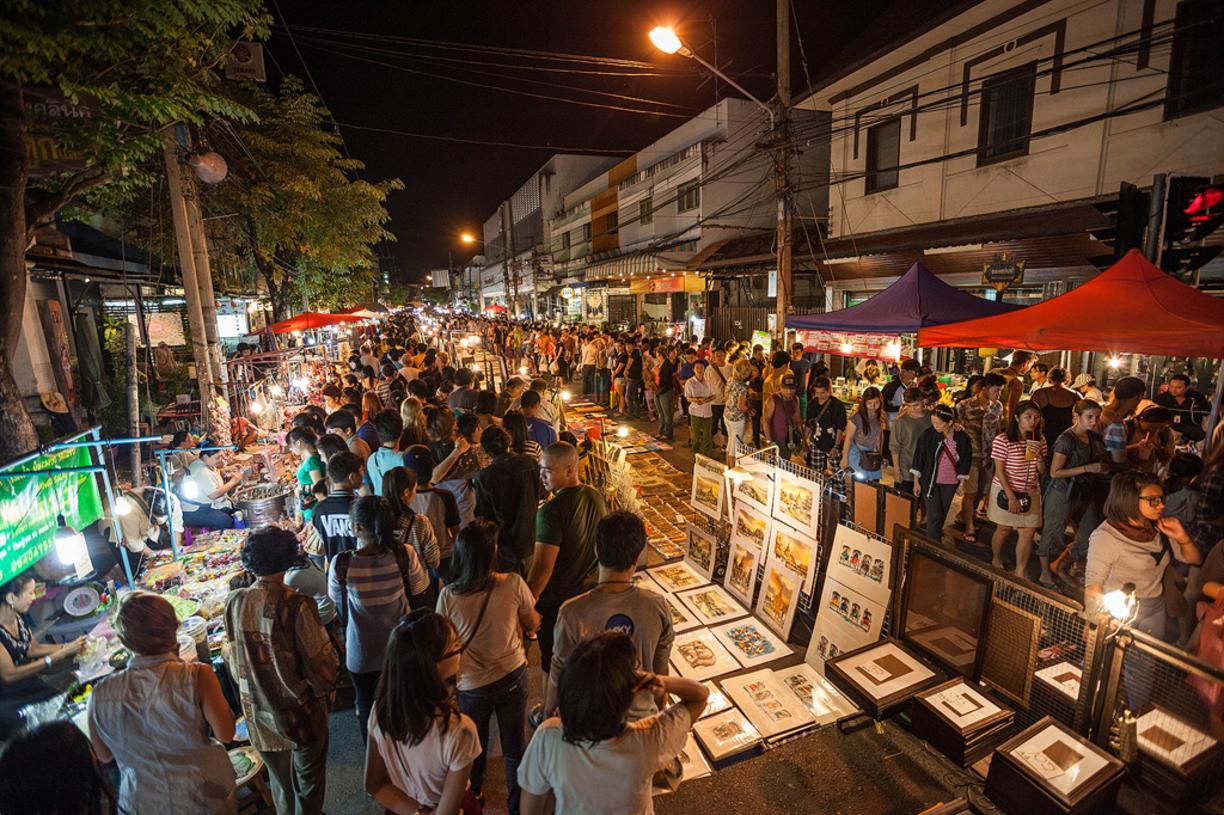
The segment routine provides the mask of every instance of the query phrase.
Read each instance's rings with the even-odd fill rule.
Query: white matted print
[[[873,642],[879,639],[886,610],[884,605],[855,591],[826,576],[819,604],[816,609],[818,619],[827,615],[833,616],[852,629],[862,631],[867,642]]]
[[[716,521],[722,521],[725,516],[726,483],[725,474],[726,466],[722,462],[697,454],[695,458],[690,499],[690,506]]]
[[[685,746],[679,755],[682,771],[680,783],[712,775],[712,770],[691,731],[687,736]]]
[[[671,593],[701,586],[707,584],[708,580],[694,570],[687,562],[682,561],[650,569],[648,573],[663,590]]]
[[[891,563],[892,549],[888,543],[873,538],[839,523],[837,527],[826,574],[840,583],[880,602],[887,602],[890,591]]]
[[[772,561],[767,561],[763,582],[756,608],[757,615],[772,629],[784,638],[788,638],[799,601],[801,583],[786,568]]]
[[[1154,708],[1137,719],[1138,749],[1144,753],[1179,770],[1218,742],[1215,738],[1159,708]]]
[[[852,627],[835,614],[823,614],[817,613],[814,629],[805,658],[805,662],[821,671],[824,671],[824,661],[875,642],[868,633],[859,628]]]
[[[893,694],[915,686],[935,676],[933,672],[889,640],[876,647],[850,657],[838,663],[839,667],[867,695],[877,702]]]
[[[752,748],[762,740],[758,731],[739,710],[733,708],[715,716],[704,719],[694,725],[693,731],[713,761],[717,761]]]
[[[772,530],[768,555],[770,560],[785,567],[799,580],[805,592],[810,592],[816,572],[815,564],[817,545],[813,539],[804,534],[782,524],[775,523]]]
[[[726,591],[721,587],[714,584],[676,594],[676,597],[698,617],[704,624],[717,624],[748,615],[750,611],[743,607]]]
[[[749,478],[740,481],[733,491],[737,506],[747,504],[766,516],[771,514],[774,497],[776,467],[759,461],[750,461],[742,464],[741,468],[749,473]]]
[[[962,680],[956,684],[938,691],[919,694],[941,716],[962,731],[1001,712],[1001,708]]]
[[[1035,672],[1034,676],[1053,688],[1074,702],[1079,699],[1082,677],[1082,669],[1066,661],[1062,661]]]
[[[763,558],[760,550],[752,548],[737,540],[731,541],[724,581],[725,588],[746,606],[752,607],[756,578]]]
[[[739,664],[713,634],[710,630],[704,628],[677,635],[673,644],[672,662],[680,676],[700,681],[716,678],[740,669]]]
[[[670,612],[673,629],[676,633],[687,631],[702,625],[702,621],[689,609],[673,595],[664,593],[663,596]]]
[[[906,635],[909,641],[921,646],[931,654],[957,669],[971,668],[975,663],[977,655],[977,641],[958,629],[948,626],[941,626]]]
[[[685,562],[708,581],[714,572],[717,549],[717,542],[714,536],[694,523],[688,523],[687,528],[687,537]]]
[[[819,525],[821,488],[816,482],[793,474],[782,468],[777,468],[775,479],[774,501],[772,515],[775,519],[814,538],[818,535]]]
[[[763,551],[770,540],[772,523],[768,516],[749,506],[738,504],[733,512],[731,539],[759,551]]]
[[[814,717],[808,708],[778,680],[773,671],[765,669],[746,675],[733,677],[722,682],[725,691],[749,720],[764,737],[768,738],[798,729],[814,723]]]
[[[761,665],[791,655],[793,651],[762,623],[753,617],[742,618],[711,629],[715,635],[727,648],[744,668]]]
[[[1088,745],[1074,738],[1055,726],[1049,725],[1010,751],[1011,756],[1063,796],[1069,798],[1089,779],[1108,764],[1107,759]]]
[[[808,664],[802,663],[790,668],[775,671],[776,676],[783,684],[809,711],[814,717],[816,722],[822,725],[851,714],[857,709],[844,695]]]
[[[633,585],[638,588],[647,589],[659,593],[667,593],[655,580],[654,581],[646,571],[637,571],[631,579]]]

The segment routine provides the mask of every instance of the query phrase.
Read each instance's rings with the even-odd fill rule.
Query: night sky
[[[274,86],[282,71],[307,78],[302,60],[340,127],[350,154],[366,164],[365,178],[401,177],[407,187],[388,203],[397,242],[389,246],[405,281],[421,281],[426,269],[446,266],[448,248],[454,248],[456,262],[467,255],[457,236],[464,229],[478,233],[484,220],[555,151],[452,143],[356,129],[356,125],[451,137],[569,147],[635,150],[679,125],[684,119],[567,104],[407,72],[392,66],[504,88],[691,116],[715,103],[715,87],[691,60],[657,53],[645,35],[653,25],[674,25],[686,44],[712,62],[714,53],[712,17],[716,20],[718,64],[764,100],[773,95],[774,45],[774,0],[710,0],[706,2],[644,2],[640,0],[519,0],[515,2],[373,2],[362,0],[327,4],[271,0],[266,4],[278,24],[270,44],[269,83]],[[925,11],[951,3],[879,0],[797,1],[799,29],[813,77],[830,70],[849,42],[871,26],[869,37],[886,37],[918,21]],[[452,43],[588,55],[652,63],[668,75],[652,77],[601,76],[524,70],[507,64],[624,72],[620,66],[530,60],[518,55],[434,49],[392,38],[415,38]],[[669,103],[670,107],[599,96],[533,82],[584,88]],[[792,95],[801,99],[806,84],[798,47],[793,41]],[[301,59],[280,24],[286,21],[292,30]],[[336,32],[374,35],[359,40]]]

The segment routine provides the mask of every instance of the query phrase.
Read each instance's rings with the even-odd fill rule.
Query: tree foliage
[[[209,223],[209,241],[223,256],[222,265],[254,267],[265,280],[278,320],[288,316],[289,306],[305,296],[313,309],[350,305],[369,298],[377,265],[373,248],[379,241],[395,239],[385,228],[389,218],[385,205],[388,194],[404,187],[398,179],[370,183],[357,177],[364,164],[341,154],[341,137],[327,124],[328,114],[318,97],[305,91],[297,78],[285,77],[276,93],[248,84],[237,90],[234,101],[255,112],[257,118],[243,122],[217,122],[207,130],[214,149],[224,150],[231,171],[228,180],[203,192],[206,212],[215,216]]]

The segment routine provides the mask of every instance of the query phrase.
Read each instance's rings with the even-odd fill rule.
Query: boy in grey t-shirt
[[[556,711],[559,682],[566,658],[584,639],[609,630],[620,631],[628,635],[638,649],[642,670],[666,675],[674,635],[671,614],[665,599],[655,592],[634,586],[632,580],[638,560],[646,545],[646,531],[641,518],[627,511],[616,511],[603,518],[596,527],[595,546],[598,563],[598,583],[595,588],[568,601],[560,608],[555,628],[553,656],[544,706],[545,715],[552,715]],[[630,717],[636,719],[659,712],[654,700],[644,696],[634,702]]]
[[[918,439],[926,429],[932,426],[920,389],[916,387],[904,389],[902,409],[892,423],[889,446],[896,466],[897,479],[896,488],[906,493],[912,492],[913,484],[910,470]]]

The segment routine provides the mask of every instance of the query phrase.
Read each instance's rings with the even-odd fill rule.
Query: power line
[[[328,111],[330,117],[330,110],[298,46],[291,27],[288,24],[287,19],[279,7],[277,0],[271,0],[272,5],[282,22],[282,26],[287,33],[293,48],[315,93]],[[341,146],[346,158],[352,158],[346,145],[341,138]],[[334,118],[332,121],[335,125]]]

